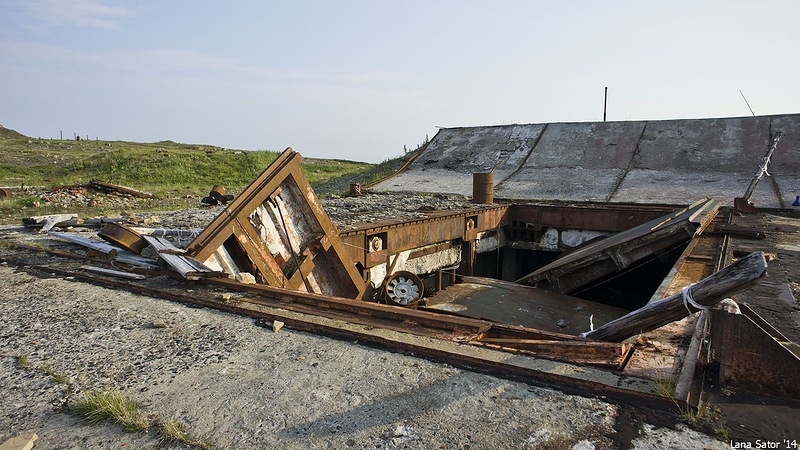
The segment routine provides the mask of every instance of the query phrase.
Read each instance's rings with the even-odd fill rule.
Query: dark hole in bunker
[[[639,262],[626,269],[600,279],[574,292],[568,294],[572,296],[630,310],[634,310],[646,305],[678,259],[686,246],[682,245]],[[514,281],[556,260],[563,253],[557,252],[513,248],[506,246],[495,250],[477,254],[476,258],[474,274],[478,276]]]

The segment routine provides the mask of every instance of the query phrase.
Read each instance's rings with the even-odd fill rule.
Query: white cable
[[[689,308],[689,304],[699,310],[705,310],[709,308],[708,306],[702,305],[696,302],[693,298],[691,291],[691,287],[695,285],[695,282],[689,285],[682,288],[681,292],[683,303],[690,315],[695,313]]]

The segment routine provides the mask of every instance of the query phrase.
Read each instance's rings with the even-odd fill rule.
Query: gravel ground
[[[730,444],[684,427],[674,415],[641,410],[462,370],[440,363],[284,328],[277,333],[257,325],[252,319],[211,310],[191,308],[164,300],[27,271],[4,262],[0,266],[0,321],[3,325],[0,335],[0,391],[4,395],[0,415],[0,442],[32,429],[40,436],[36,449],[186,448],[180,444],[162,443],[155,429],[131,433],[114,424],[85,425],[73,411],[73,404],[88,391],[116,389],[140,403],[144,412],[154,419],[174,419],[184,424],[190,433],[217,448],[480,449],[484,448],[561,449],[675,449],[730,448]],[[463,207],[466,199],[449,197],[369,195],[358,199],[332,198],[322,202],[340,230],[361,221],[412,217],[427,210]],[[213,208],[157,214],[162,227],[200,228],[221,211]],[[186,290],[198,288],[187,283]]]

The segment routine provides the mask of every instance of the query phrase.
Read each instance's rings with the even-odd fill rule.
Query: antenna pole
[[[745,97],[741,90],[739,90],[740,93],[745,102],[749,109],[752,115],[755,116],[755,114],[752,109],[749,103]]]
[[[604,123],[606,121],[607,109],[607,99],[608,87],[605,87],[604,102],[603,115],[603,119]]]

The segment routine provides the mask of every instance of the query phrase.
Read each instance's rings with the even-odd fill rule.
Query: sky
[[[440,127],[596,121],[603,120],[604,88],[608,87],[608,121],[751,116],[743,95],[756,115],[800,113],[800,2],[794,0],[652,1],[487,1],[455,0],[355,1],[61,0],[0,0],[0,124],[28,136],[46,138],[81,136],[92,139],[149,142],[165,140],[247,150],[282,150],[289,146],[305,156],[379,162],[402,155],[435,135]]]

